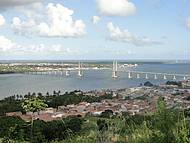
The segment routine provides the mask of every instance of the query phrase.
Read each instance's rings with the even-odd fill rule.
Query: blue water
[[[48,75],[34,75],[18,74],[14,74],[0,75],[0,98],[6,97],[15,94],[25,94],[29,92],[40,92],[44,93],[49,92],[51,93],[55,90],[61,90],[62,92],[75,90],[76,89],[84,90],[84,91],[88,90],[101,89],[114,89],[125,88],[129,87],[136,86],[147,81],[150,81],[155,84],[164,83],[168,80],[173,80],[169,76],[167,80],[163,80],[163,76],[158,80],[154,80],[153,76],[150,76],[148,80],[144,78],[144,75],[141,75],[142,78],[138,79],[134,78],[128,80],[128,73],[124,72],[119,72],[119,79],[112,79],[111,74],[112,76],[112,70],[85,70],[84,73],[84,77],[80,78],[77,76],[77,72],[73,71],[69,77],[64,76]],[[157,64],[153,63],[149,63],[147,64],[141,64],[135,68],[131,68],[131,70],[143,71],[156,72],[171,73],[186,74],[190,75],[190,64],[186,63],[187,64],[165,64],[161,63]]]

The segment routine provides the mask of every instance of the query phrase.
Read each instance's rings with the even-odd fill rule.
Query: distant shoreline
[[[8,71],[4,72],[0,71],[0,75],[3,74],[1,75],[6,74],[15,74],[17,72],[12,71],[6,72]]]

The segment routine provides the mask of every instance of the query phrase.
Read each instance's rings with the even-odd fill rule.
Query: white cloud
[[[93,16],[92,19],[93,24],[98,24],[99,20],[100,22],[100,17],[98,16]]]
[[[44,9],[43,10],[44,6],[43,3],[33,3],[29,5],[25,5],[19,6],[14,8],[15,11],[20,12],[20,13],[25,15],[27,17],[31,19],[31,18],[37,20],[41,18],[41,15]]]
[[[110,36],[110,40],[115,41],[124,42],[135,45],[136,46],[143,46],[158,45],[163,43],[157,41],[153,41],[153,40],[147,37],[140,37],[136,35],[131,33],[128,30],[124,29],[126,30],[122,30],[118,27],[116,27],[112,24],[114,23],[111,23],[111,22],[107,24],[107,26]]]
[[[190,28],[190,18],[186,20],[186,25],[189,29]]]
[[[60,4],[57,4],[49,3],[43,12],[39,16],[39,12],[37,17],[41,17],[40,18],[36,18],[34,13],[30,12],[29,13],[28,20],[24,21],[21,21],[21,19],[17,17],[13,18],[12,27],[15,31],[16,33],[23,34],[25,33],[25,35],[34,33],[40,36],[49,37],[66,37],[64,38],[71,37],[79,37],[85,34],[85,27],[86,27],[85,23],[81,20],[73,20],[73,15],[74,11]],[[42,11],[44,10],[39,10]]]
[[[22,20],[18,17],[14,17],[12,21],[12,28],[14,29],[15,33],[21,35],[25,35],[32,34],[34,31],[34,29],[36,25],[35,21],[32,19],[27,20],[29,21],[20,21]]]
[[[3,26],[6,22],[5,17],[4,19],[3,15],[0,14],[0,26]]]
[[[22,14],[24,14],[25,18],[25,20],[23,20],[19,17],[13,17],[11,27],[14,31],[16,34],[23,35],[27,36],[37,32],[36,30],[37,28],[37,23],[35,22],[39,21],[40,18],[41,20],[41,15],[42,15],[41,13],[43,9],[43,7],[42,3],[35,3],[30,5],[24,6],[19,6],[15,8],[14,9]]]
[[[41,3],[35,3],[30,5],[24,6],[19,6],[15,8],[14,9],[22,14],[26,17],[25,20],[23,20],[19,17],[13,17],[12,22],[11,28],[13,29],[16,34],[23,35],[27,36],[33,34],[37,32],[37,22],[39,22],[42,18],[43,20],[43,13],[42,15],[43,9],[43,4]]]
[[[35,53],[41,51],[39,50],[43,48],[42,47],[38,45],[21,45],[14,42],[6,37],[1,35],[0,38],[0,53],[3,54],[12,54],[10,55],[25,53],[23,54],[30,53]]]
[[[21,44],[23,45],[14,42],[11,40],[5,37],[0,35],[0,54],[7,55],[37,55],[41,54],[45,55],[60,54],[72,54],[70,55],[78,54],[79,52],[79,51],[68,49],[70,48],[65,48],[63,45],[59,44],[46,45],[44,44]]]
[[[134,4],[128,0],[97,0],[98,8],[101,14],[111,16],[125,16],[132,15],[136,13],[136,8]]]
[[[0,50],[1,52],[5,52],[17,47],[17,44],[14,43],[10,40],[3,36],[0,36]]]
[[[47,22],[43,22],[38,25],[39,34],[42,36],[57,37],[75,37],[82,36],[84,33],[85,35],[85,25],[83,21],[82,20],[78,20],[74,21],[72,17],[74,11],[68,8],[63,6],[64,5],[58,4],[55,5],[51,3],[47,5],[47,16],[48,20]]]
[[[42,0],[0,0],[0,8],[3,8],[15,6],[25,5],[33,3],[42,2]]]

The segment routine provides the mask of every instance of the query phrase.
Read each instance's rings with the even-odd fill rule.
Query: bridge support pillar
[[[132,72],[128,72],[128,78],[131,79],[132,78],[131,73]]]
[[[148,76],[148,74],[146,74],[145,77],[145,79],[149,79]]]
[[[68,76],[70,75],[70,73],[67,69],[65,74],[67,75],[65,76]]]
[[[157,75],[155,73],[154,78],[156,81],[157,79]]]

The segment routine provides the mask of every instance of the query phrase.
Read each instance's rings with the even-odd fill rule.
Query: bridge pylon
[[[79,62],[78,67],[78,76],[81,77],[83,76],[82,70],[82,66],[81,62]]]
[[[113,61],[112,74],[112,78],[117,78],[119,76],[117,75],[118,69],[118,65],[117,61]]]

